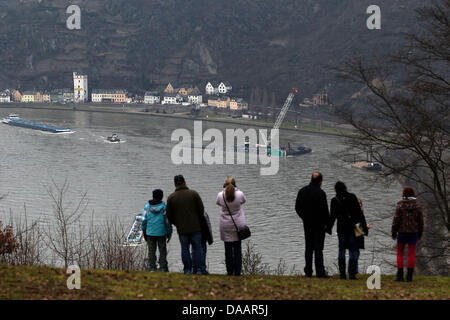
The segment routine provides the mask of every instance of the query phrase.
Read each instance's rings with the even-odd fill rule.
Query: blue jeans
[[[181,254],[182,260],[184,267],[184,274],[192,274],[193,265],[197,266],[196,274],[204,274],[206,270],[205,256],[202,244],[202,237],[201,232],[196,232],[188,234],[180,235],[179,236],[181,247]],[[192,255],[191,257],[190,246],[192,246]]]
[[[356,262],[356,273],[358,273],[358,261],[360,253],[356,239],[356,238],[353,233],[345,233],[341,234],[338,234],[339,244],[339,250],[338,259],[342,259],[345,260],[346,256],[346,250],[348,246],[349,254],[349,261],[348,266],[350,266],[350,260],[355,260]]]
[[[202,243],[203,253],[205,261],[205,265],[206,265],[206,261],[207,247],[207,242],[206,242],[202,240]],[[198,269],[195,263],[195,261],[193,253],[191,253],[191,257],[193,266],[193,273],[197,273],[197,269]]]
[[[241,241],[238,241],[234,242],[224,242],[225,246],[225,255],[227,274],[230,275],[234,275],[238,276],[241,275],[242,267],[242,256]]]

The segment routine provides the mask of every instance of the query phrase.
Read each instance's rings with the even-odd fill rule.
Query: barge
[[[12,114],[2,120],[4,124],[26,128],[43,131],[55,133],[66,133],[71,131],[70,129],[66,128],[61,128],[49,126],[49,125],[33,123],[32,122],[21,119],[18,115],[14,114]]]

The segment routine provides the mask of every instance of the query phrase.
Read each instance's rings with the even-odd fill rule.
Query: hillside
[[[0,265],[0,299],[131,299],[194,300],[202,299],[237,300],[269,299],[280,300],[338,299],[409,299],[433,299],[446,300],[450,299],[450,277],[430,277],[416,276],[413,283],[394,283],[394,276],[382,276],[381,290],[369,290],[366,286],[366,276],[361,276],[361,280],[351,281],[340,280],[336,277],[329,279],[306,278],[295,276],[253,276],[231,277],[220,275],[198,276],[188,276],[178,273],[151,273],[142,271],[136,272],[90,270],[81,272],[81,290],[67,290],[66,283],[68,276],[63,269],[59,269],[47,267],[14,266]]]
[[[417,0],[405,1],[381,0],[376,3],[382,8],[382,30],[371,31],[366,28],[366,8],[373,2],[366,0],[217,0],[77,0],[69,3],[80,5],[82,12],[81,30],[67,30],[66,25],[68,2],[63,0],[0,0],[0,87],[39,89],[72,86],[71,77],[72,70],[83,70],[90,75],[90,88],[123,87],[137,92],[164,84],[168,81],[191,82],[203,86],[206,80],[227,80],[247,98],[251,88],[266,88],[277,93],[278,100],[284,100],[289,88],[295,86],[301,88],[303,98],[326,88],[337,101],[348,96],[355,88],[342,88],[325,66],[336,64],[353,55],[380,52],[398,45],[401,33],[412,29],[415,22],[413,9],[423,3]]]

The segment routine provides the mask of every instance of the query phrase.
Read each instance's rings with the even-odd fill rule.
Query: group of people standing
[[[367,236],[371,225],[366,223],[362,202],[355,194],[348,192],[346,185],[339,180],[335,185],[336,196],[332,198],[329,211],[326,194],[321,188],[323,177],[320,172],[314,172],[309,185],[299,190],[295,206],[296,212],[303,221],[305,240],[305,264],[304,272],[307,277],[312,277],[313,269],[313,255],[315,267],[316,276],[320,278],[327,278],[323,260],[323,251],[326,232],[331,235],[334,224],[337,219],[337,229],[339,250],[338,255],[338,266],[341,279],[347,279],[346,258],[346,251],[349,250],[348,269],[349,279],[354,280],[358,272],[358,261],[360,253],[360,249],[364,249],[364,236]],[[422,237],[424,223],[422,209],[415,196],[414,190],[410,187],[405,187],[403,191],[403,198],[397,205],[392,225],[392,238],[397,241],[397,265],[398,269],[396,281],[404,281],[403,260],[404,248],[408,243],[408,266],[407,281],[412,281],[415,263],[415,252],[416,244]]]
[[[149,262],[149,271],[156,271],[156,247],[160,252],[159,263],[160,271],[168,271],[166,242],[170,242],[172,231],[172,225],[176,225],[181,247],[181,254],[184,274],[194,274],[203,275],[208,273],[206,269],[206,261],[207,243],[212,245],[213,239],[211,226],[200,195],[194,190],[188,188],[185,179],[182,175],[176,175],[174,179],[175,190],[167,199],[167,204],[162,202],[163,192],[158,189],[153,191],[153,199],[146,204],[142,213],[143,217],[142,228],[144,237],[148,244]],[[246,201],[245,195],[236,186],[234,177],[227,177],[222,190],[218,195],[216,203],[220,208],[220,236],[225,245],[225,260],[228,275],[240,275],[242,271],[242,256],[241,241],[238,236],[238,230],[246,225],[245,215],[242,206]]]
[[[304,272],[307,277],[313,277],[313,256],[317,278],[328,278],[324,265],[323,252],[326,233],[331,234],[336,220],[339,247],[338,262],[340,278],[347,279],[347,270],[350,279],[356,279],[360,249],[364,249],[364,236],[367,236],[371,225],[366,223],[362,202],[355,194],[348,192],[346,185],[339,180],[335,185],[336,196],[332,198],[329,210],[326,193],[321,188],[323,177],[320,172],[314,172],[308,185],[299,190],[294,208],[303,222],[305,243],[305,265]],[[159,261],[160,271],[168,271],[166,243],[170,241],[172,233],[172,225],[176,226],[181,246],[181,255],[185,274],[207,274],[206,265],[207,243],[212,245],[213,239],[211,226],[200,195],[194,190],[188,188],[183,175],[176,175],[174,179],[175,190],[167,199],[167,205],[163,201],[163,191],[158,189],[153,191],[153,199],[146,204],[142,213],[144,217],[142,224],[143,233],[148,245],[150,271],[156,271],[156,248],[160,253]],[[242,272],[242,242],[239,231],[247,225],[242,205],[246,202],[245,194],[237,188],[235,178],[227,177],[223,186],[223,190],[218,193],[216,203],[220,208],[220,238],[224,243],[227,274],[239,276]],[[421,207],[412,188],[406,187],[403,192],[403,198],[397,205],[392,226],[392,238],[397,241],[397,281],[404,281],[403,268],[403,255],[406,243],[408,245],[408,266],[407,281],[412,281],[415,259],[415,248],[423,233],[423,216]],[[349,251],[348,267],[346,261],[346,250]]]

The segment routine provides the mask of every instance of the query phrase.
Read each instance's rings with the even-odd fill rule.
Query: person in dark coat
[[[321,172],[314,172],[312,176],[310,184],[299,190],[296,201],[295,208],[296,212],[303,222],[305,238],[305,266],[304,271],[307,277],[311,277],[313,272],[312,266],[313,254],[315,264],[316,276],[320,278],[327,278],[325,271],[323,259],[323,254],[325,235],[329,221],[329,212],[326,194],[321,188],[323,178]]]
[[[336,219],[337,221],[337,231],[339,243],[338,265],[341,279],[346,279],[346,250],[350,251],[349,252],[348,271],[350,279],[354,280],[358,271],[358,266],[359,250],[364,248],[364,236],[355,237],[355,227],[357,223],[359,223],[365,235],[368,236],[368,226],[358,199],[353,193],[349,193],[346,186],[343,182],[338,181],[335,186],[336,195],[331,201],[329,229],[328,230],[330,235]]]
[[[185,178],[181,175],[174,176],[175,192],[170,195],[167,200],[167,217],[170,223],[176,226],[180,241],[181,247],[181,254],[184,267],[184,274],[191,274],[193,271],[193,267],[195,264],[197,274],[206,274],[206,267],[204,250],[202,244],[203,240],[202,235],[202,220],[204,217],[204,206],[200,195],[195,191],[189,189],[186,185]],[[189,251],[192,245],[192,253]]]
[[[403,269],[404,265],[403,257],[405,246],[408,245],[408,266],[407,281],[411,283],[415,265],[415,256],[416,244],[422,237],[424,226],[423,212],[420,203],[416,200],[414,189],[410,187],[405,187],[403,191],[403,199],[397,203],[397,205],[392,225],[392,238],[397,241],[397,268],[398,268],[396,281],[404,281],[403,277],[404,273]]]
[[[201,240],[202,245],[203,253],[205,257],[205,261],[206,261],[207,249],[207,244],[212,246],[213,242],[213,238],[212,229],[210,221],[209,216],[205,210],[203,217],[201,219],[201,224],[202,242]],[[193,263],[193,274],[197,273],[197,266],[196,266],[194,257],[192,252],[191,256]],[[209,274],[209,272],[205,270],[205,274]]]

